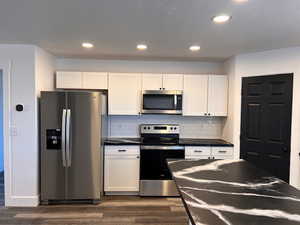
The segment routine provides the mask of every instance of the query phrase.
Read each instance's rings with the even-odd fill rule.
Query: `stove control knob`
[[[175,130],[178,128],[174,127],[174,131]]]

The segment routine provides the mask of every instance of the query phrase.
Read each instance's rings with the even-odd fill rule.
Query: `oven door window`
[[[148,110],[173,110],[176,108],[175,105],[174,95],[166,95],[148,94],[144,94],[143,97],[143,109]]]
[[[167,165],[166,159],[184,159],[184,151],[180,150],[141,150],[140,172],[140,179],[143,180],[172,180],[172,177]]]

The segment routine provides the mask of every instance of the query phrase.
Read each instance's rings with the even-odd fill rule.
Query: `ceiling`
[[[243,3],[237,3],[233,0],[7,0],[1,1],[0,12],[0,44],[7,44],[16,43],[37,45],[49,51],[55,55],[63,57],[137,59],[153,59],[204,60],[221,61],[231,56],[242,53],[296,46],[300,46],[300,0],[249,0]],[[232,15],[232,20],[225,24],[215,24],[211,21],[212,17],[221,13],[227,13]],[[80,44],[85,41],[93,42],[95,47],[89,50],[83,49]],[[143,52],[136,50],[136,45],[141,42],[148,44],[148,50]],[[199,52],[191,52],[187,49],[193,44],[198,44],[202,47]]]

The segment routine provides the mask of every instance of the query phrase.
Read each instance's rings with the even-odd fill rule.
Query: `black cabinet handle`
[[[118,152],[126,152],[128,150],[118,150]]]
[[[200,150],[195,150],[194,152],[198,153],[202,153],[202,151]]]
[[[228,151],[217,151],[220,153],[226,153]]]

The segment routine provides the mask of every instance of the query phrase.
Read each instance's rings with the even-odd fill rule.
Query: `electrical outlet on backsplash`
[[[224,118],[220,117],[188,117],[169,115],[143,115],[141,116],[109,116],[109,137],[139,137],[139,128],[140,124],[179,124],[181,129],[180,136],[182,138],[222,138],[222,133],[224,121]]]

